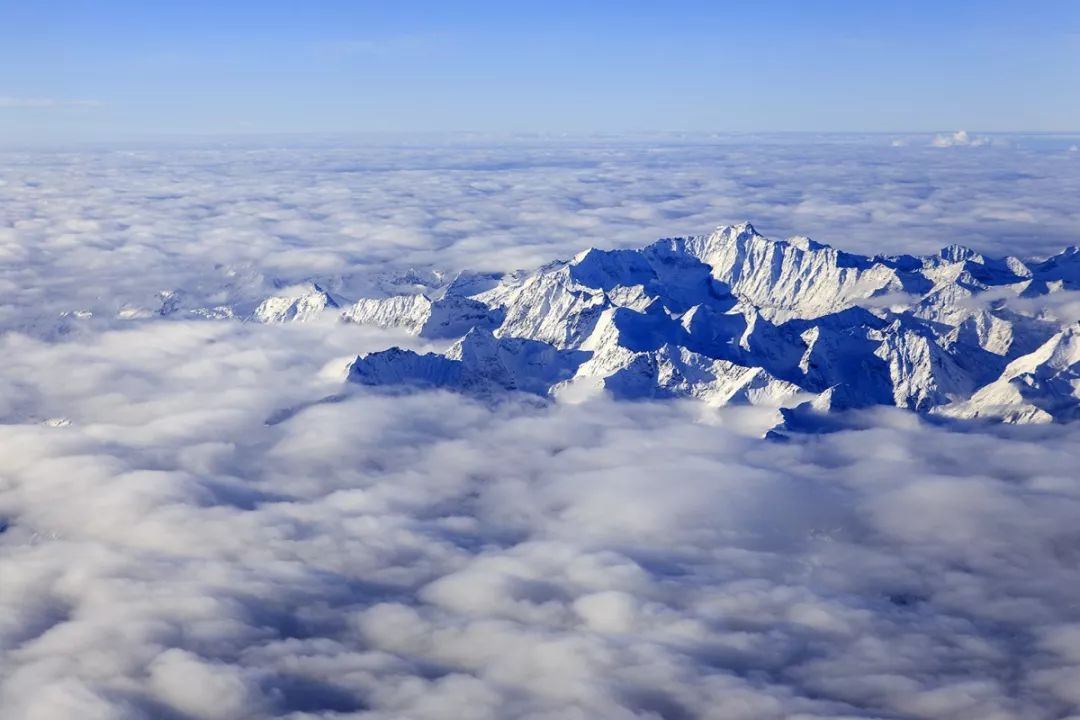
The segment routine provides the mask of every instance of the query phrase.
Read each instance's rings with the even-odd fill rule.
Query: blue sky
[[[392,131],[576,132],[673,130],[706,131],[932,131],[962,128],[985,131],[1080,130],[1080,3],[1067,0],[1036,2],[651,2],[213,2],[19,2],[0,0],[0,131],[8,140],[116,137],[167,134]]]

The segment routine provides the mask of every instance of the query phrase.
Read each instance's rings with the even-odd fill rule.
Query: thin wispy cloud
[[[311,46],[311,52],[316,58],[327,61],[344,61],[368,58],[385,58],[428,51],[446,43],[447,35],[439,33],[417,33],[415,34],[400,34],[382,37],[325,40]]]
[[[47,97],[7,96],[0,96],[0,108],[76,108],[101,107],[104,103],[98,100],[84,99],[71,99]]]

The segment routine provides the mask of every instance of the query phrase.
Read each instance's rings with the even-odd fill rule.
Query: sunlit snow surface
[[[0,155],[0,710],[2,718],[668,718],[1058,718],[1080,713],[1080,432],[1078,424],[947,430],[896,408],[857,411],[837,433],[762,441],[773,416],[754,407],[710,408],[692,401],[539,403],[513,397],[494,404],[444,392],[389,394],[342,382],[350,359],[394,345],[442,353],[451,340],[342,323],[309,304],[293,309],[314,321],[265,325],[244,321],[268,296],[301,296],[315,282],[330,300],[423,287],[437,273],[531,268],[585,249],[629,247],[747,219],[770,238],[800,234],[860,254],[931,253],[955,243],[989,255],[1047,256],[1080,241],[1080,157],[1071,138],[1005,138],[966,144],[881,136],[868,138],[608,138],[277,147],[240,143],[200,147],[6,151]],[[1071,296],[1057,293],[1030,312],[1076,313]]]

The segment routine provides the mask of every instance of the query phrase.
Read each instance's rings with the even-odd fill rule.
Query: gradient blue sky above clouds
[[[9,139],[103,138],[163,134],[390,131],[530,131],[575,132],[639,130],[736,131],[1073,130],[1080,128],[1080,3],[1064,0],[1037,2],[745,2],[343,2],[259,2],[1,1],[0,8],[0,131]]]

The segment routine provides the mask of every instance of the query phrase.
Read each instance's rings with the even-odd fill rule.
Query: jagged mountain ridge
[[[483,394],[511,390],[556,397],[603,391],[621,398],[694,397],[716,405],[738,402],[779,405],[813,401],[816,407],[850,408],[885,404],[945,415],[1033,422],[1071,419],[1080,400],[1077,359],[1066,352],[1039,353],[1055,336],[1076,331],[1050,318],[1013,311],[1005,300],[1080,288],[1080,257],[1075,248],[1036,264],[1016,258],[987,258],[964,247],[950,246],[933,256],[859,256],[804,238],[770,241],[745,222],[696,237],[661,239],[641,249],[587,250],[568,261],[553,262],[537,270],[498,276],[464,273],[425,293],[362,299],[337,311],[344,320],[400,328],[430,338],[460,338],[445,355],[420,355],[397,349],[361,356],[351,365],[350,380],[370,385],[427,385]],[[342,304],[320,289],[300,303],[305,308]],[[990,387],[1015,386],[1020,377],[1043,380],[1014,393]],[[1031,358],[1023,371],[1014,369],[1020,358]]]

